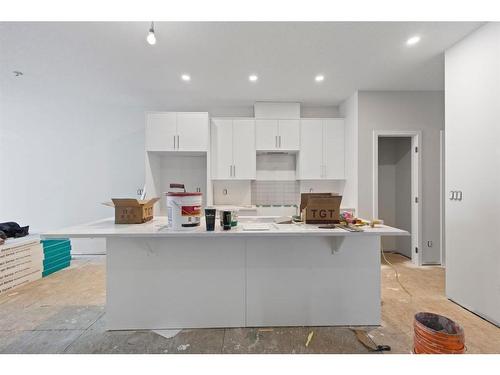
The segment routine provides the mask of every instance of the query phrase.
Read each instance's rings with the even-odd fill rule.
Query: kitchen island
[[[320,229],[317,225],[295,224],[273,224],[271,218],[239,218],[245,222],[228,231],[222,231],[217,224],[215,232],[207,232],[204,226],[185,231],[174,231],[166,227],[166,217],[157,217],[145,224],[117,225],[112,218],[55,231],[44,233],[42,238],[107,238],[107,287],[106,320],[108,330],[284,326],[380,325],[381,312],[380,269],[380,237],[408,235],[406,231],[386,226],[367,228],[362,232],[349,232],[342,229]],[[258,230],[252,223],[263,224],[269,228]]]

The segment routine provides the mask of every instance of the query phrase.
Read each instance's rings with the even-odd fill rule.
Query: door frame
[[[422,253],[423,249],[422,244],[422,181],[421,177],[422,157],[422,150],[421,143],[422,135],[421,131],[395,130],[373,130],[373,159],[372,174],[373,178],[372,193],[373,191],[372,202],[373,202],[372,211],[373,218],[378,218],[378,146],[380,137],[407,137],[411,138],[411,173],[412,177],[411,181],[412,201],[411,211],[412,219],[412,232],[411,236],[412,250],[412,263],[419,266],[422,265]],[[414,198],[418,198],[416,202]]]

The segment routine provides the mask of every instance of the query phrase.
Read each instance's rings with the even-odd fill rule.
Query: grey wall
[[[411,232],[411,139],[408,137],[379,137],[378,170],[378,200],[379,218],[383,219],[386,224],[392,226]],[[382,246],[384,250],[394,251],[411,258],[411,238],[407,237],[382,237]]]
[[[444,93],[437,91],[391,91],[359,91],[358,96],[358,212],[361,217],[372,218],[373,176],[372,170],[373,162],[373,130],[422,130],[421,150],[422,154],[422,206],[422,242],[425,246],[421,249],[423,263],[440,263],[440,169],[439,163],[440,157],[440,132],[444,127]],[[426,246],[428,240],[432,241],[433,247]]]

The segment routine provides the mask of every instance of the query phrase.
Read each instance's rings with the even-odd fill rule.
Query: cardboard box
[[[309,196],[305,198],[306,202],[301,212],[304,220],[308,224],[330,224],[339,222],[340,207],[342,196],[329,194],[325,194],[321,195]]]
[[[300,211],[301,213],[306,206],[307,206],[309,198],[326,197],[330,197],[333,195],[339,195],[336,193],[301,193],[301,200],[300,207]]]
[[[147,200],[143,200],[124,198],[113,198],[112,202],[104,203],[102,204],[115,208],[115,224],[140,224],[152,220],[154,215],[154,204],[161,198],[154,198]]]

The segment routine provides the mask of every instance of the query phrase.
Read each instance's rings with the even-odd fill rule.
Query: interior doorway
[[[419,132],[379,132],[374,132],[374,142],[373,189],[374,193],[373,200],[373,217],[384,220],[385,224],[405,230],[412,234],[408,237],[382,237],[381,247],[383,251],[396,252],[411,259],[414,264],[421,265],[420,227],[420,194],[421,190],[420,183],[420,161],[421,151],[419,145]]]

